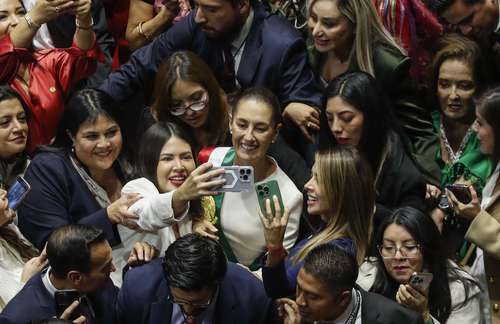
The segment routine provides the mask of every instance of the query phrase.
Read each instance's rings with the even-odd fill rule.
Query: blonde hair
[[[391,35],[383,25],[374,5],[372,0],[330,0],[335,1],[339,10],[355,27],[355,35],[354,44],[351,49],[349,60],[351,63],[354,58],[360,70],[369,74],[375,78],[373,60],[374,44],[384,45],[406,56],[405,50],[400,46],[397,43]],[[308,8],[309,13],[312,7],[318,0],[310,0]]]
[[[293,262],[299,262],[315,247],[339,238],[346,237],[351,238],[356,249],[356,257],[358,264],[362,263],[369,246],[372,232],[372,224],[375,202],[375,188],[371,168],[367,161],[361,157],[357,149],[350,147],[336,147],[321,151],[316,154],[316,168],[319,187],[328,204],[329,216],[325,229],[310,239],[294,258]]]

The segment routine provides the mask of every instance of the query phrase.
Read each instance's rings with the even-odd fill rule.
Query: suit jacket
[[[360,289],[362,298],[361,311],[361,322],[364,324],[402,324],[400,323],[409,324],[425,324],[421,315],[409,309],[404,307],[389,299],[381,295],[364,291],[365,290]]]
[[[27,170],[24,177],[31,186],[31,190],[28,194],[18,210],[18,226],[25,237],[39,249],[43,249],[46,241],[54,229],[64,225],[78,223],[96,227],[104,231],[109,242],[113,246],[121,241],[115,224],[111,223],[108,218],[106,209],[101,207],[72,164],[65,152],[40,152],[34,157]]]
[[[160,259],[156,259],[148,264],[134,268],[127,272],[117,300],[117,310],[118,324],[169,324],[172,315],[173,303],[167,298],[170,294],[168,283],[164,275]],[[222,324],[236,323],[241,324],[280,323],[274,303],[266,295],[261,281],[255,277],[248,271],[242,267],[229,262],[227,272],[220,287],[215,308],[213,323]]]
[[[489,298],[490,296],[490,307],[491,319],[493,324],[500,324],[500,177],[497,181],[490,203],[474,219],[471,223],[469,228],[465,236],[466,239],[474,243],[479,247],[484,250],[484,265],[487,279]]]
[[[293,102],[302,102],[319,108],[321,104],[321,93],[316,83],[313,73],[308,64],[305,42],[299,33],[284,18],[273,15],[264,10],[262,6],[258,5],[254,7],[254,19],[243,50],[241,61],[236,77],[243,89],[254,86],[264,86],[272,90],[278,97],[283,105]],[[189,50],[199,55],[213,70],[218,80],[223,80],[222,76],[224,68],[222,52],[223,44],[207,37],[195,22],[196,10],[193,10],[186,18],[180,21],[156,38],[153,42],[134,52],[127,63],[121,66],[120,70],[113,73],[105,80],[100,89],[108,93],[117,101],[123,101],[138,91],[145,89],[150,89],[159,64],[173,52],[181,50]]]
[[[56,316],[56,310],[54,298],[47,290],[43,283],[42,278],[46,272],[40,272],[28,281],[21,291],[8,303],[0,315],[0,324],[25,324],[31,321],[37,321],[51,318]],[[114,323],[114,306],[118,290],[113,284],[110,278],[105,285],[100,291],[91,296],[87,295],[93,304],[93,308],[96,314],[96,319],[92,322],[95,324],[109,324]]]

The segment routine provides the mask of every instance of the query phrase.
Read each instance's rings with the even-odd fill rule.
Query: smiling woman
[[[160,238],[156,235],[136,232],[136,216],[128,212],[127,208],[139,199],[138,195],[121,195],[122,186],[131,176],[130,169],[123,155],[121,130],[117,122],[115,106],[106,95],[98,91],[87,89],[79,92],[70,99],[54,144],[41,150],[34,158],[26,172],[25,178],[31,185],[32,189],[19,210],[19,228],[36,247],[42,248],[53,230],[65,224],[76,223],[91,225],[103,230],[107,239],[113,247],[113,255],[118,271],[111,276],[117,285],[121,285],[121,269],[126,263],[130,247],[137,241],[148,241],[154,245],[159,245]]]

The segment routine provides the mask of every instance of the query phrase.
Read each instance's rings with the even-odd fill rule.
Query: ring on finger
[[[55,12],[58,13],[59,13],[60,9],[59,6],[55,6]]]
[[[309,122],[307,124],[307,128],[311,128],[312,124],[313,123]]]

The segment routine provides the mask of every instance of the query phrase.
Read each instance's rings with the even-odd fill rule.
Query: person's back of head
[[[355,285],[358,273],[358,266],[355,258],[346,251],[336,245],[330,244],[324,244],[316,247],[308,253],[304,260],[303,266],[299,272],[297,279],[297,293],[296,302],[305,320],[313,321],[324,320],[335,320],[344,312],[354,297],[352,294],[352,290]]]
[[[196,234],[187,234],[170,245],[166,251],[163,263],[163,267],[169,286],[186,290],[198,290],[207,287],[211,287],[221,282],[225,275],[227,268],[227,261],[222,248],[215,240]]]

